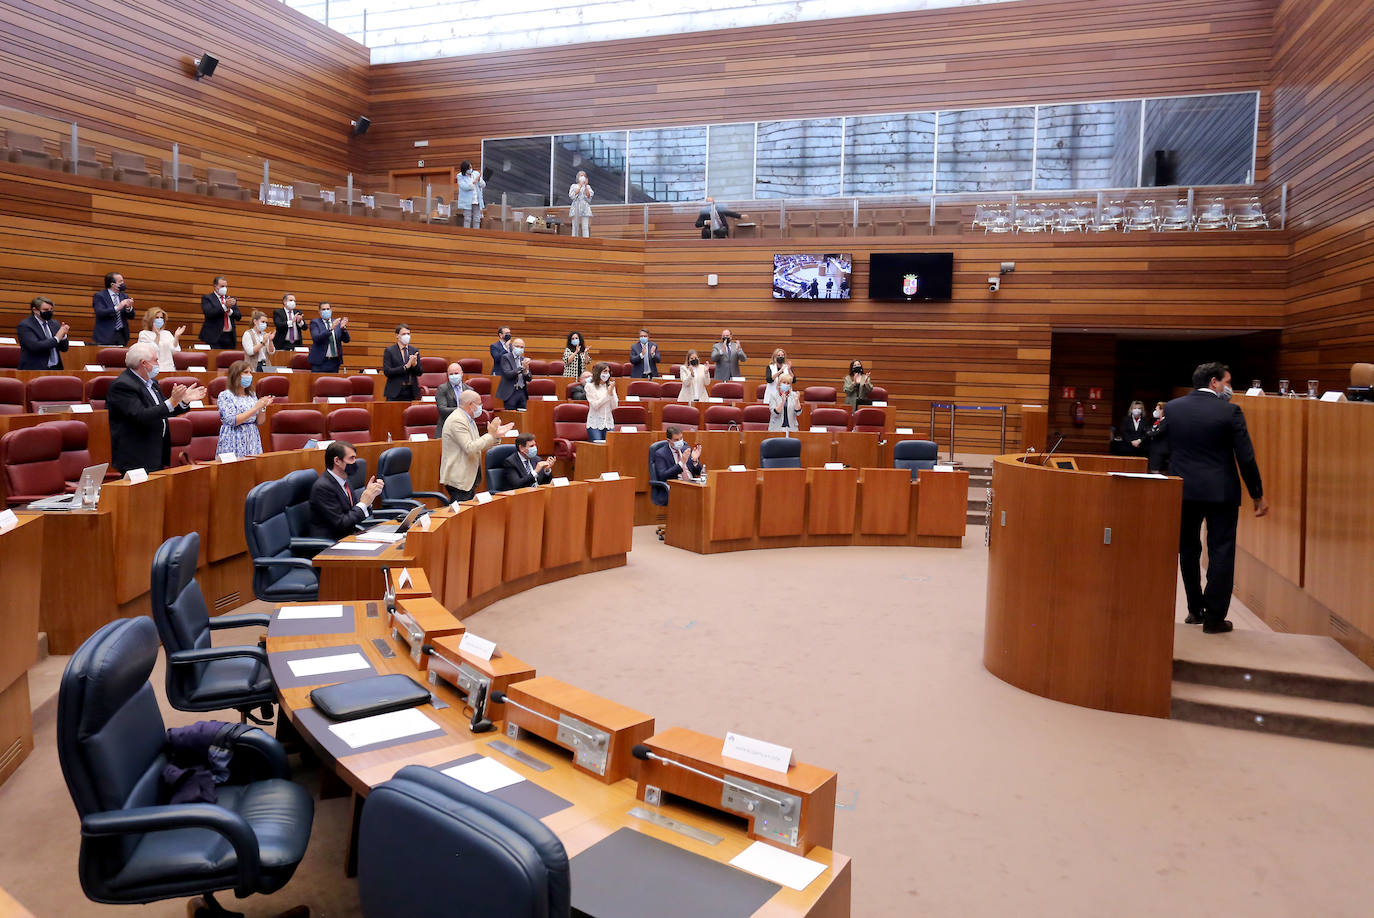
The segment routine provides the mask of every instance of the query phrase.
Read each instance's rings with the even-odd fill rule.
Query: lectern
[[[1042,465],[1040,454],[998,456],[993,463],[993,507],[988,523],[990,531],[984,664],[988,671],[1016,687],[1051,699],[1109,711],[1167,717],[1170,707],[1182,479],[1147,475],[1143,458],[1072,455],[1076,469]]]

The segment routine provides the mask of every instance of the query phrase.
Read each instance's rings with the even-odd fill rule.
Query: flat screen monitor
[[[774,258],[773,297],[780,299],[808,299],[815,300],[838,299],[849,299],[852,268],[852,257],[848,254],[776,254]]]
[[[899,301],[938,301],[952,299],[953,253],[875,253],[870,256],[869,275],[869,299]]]

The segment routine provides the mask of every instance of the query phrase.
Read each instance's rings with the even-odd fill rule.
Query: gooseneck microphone
[[[504,691],[494,690],[488,695],[493,702],[509,704],[526,712],[545,720],[559,728],[576,734],[584,738],[594,746],[601,745],[603,737],[583,731],[540,712],[532,709],[511,699]]]
[[[482,733],[490,731],[494,726],[493,722],[485,717],[485,711],[487,696],[487,683],[481,683],[477,691],[475,699],[470,696],[469,700],[473,708],[473,713],[469,726],[470,731],[474,733]],[[433,644],[426,643],[421,645],[420,652],[427,656],[432,655],[437,651]]]
[[[732,781],[700,770],[681,762],[658,755],[645,745],[637,744],[631,750],[633,756],[643,761],[651,760],[676,767],[764,800],[776,805],[785,816],[792,811],[793,801],[770,797],[755,790]]]
[[[1054,431],[1052,435],[1058,438],[1054,445],[1042,458],[1041,465],[1045,466],[1049,459],[1062,443],[1064,438],[1062,434],[1058,431]]]

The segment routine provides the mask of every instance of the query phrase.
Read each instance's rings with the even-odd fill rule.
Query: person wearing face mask
[[[436,389],[435,396],[435,402],[438,413],[438,421],[435,431],[434,438],[439,440],[442,436],[443,428],[449,416],[457,409],[460,394],[469,388],[464,381],[461,365],[455,362],[449,364],[447,368],[447,380]]]
[[[589,237],[589,227],[592,214],[591,201],[594,196],[594,192],[588,181],[585,171],[579,171],[569,190],[570,205],[569,216],[572,224],[573,236]]]
[[[92,334],[93,343],[112,346],[123,347],[128,344],[130,336],[130,326],[135,314],[134,300],[127,291],[123,276],[115,271],[104,275],[104,289],[93,295],[92,306],[96,318]]]
[[[599,362],[593,367],[591,379],[586,388],[586,397],[589,409],[586,422],[588,438],[591,442],[603,442],[606,438],[607,432],[614,428],[613,412],[618,403],[618,395],[607,363]]]
[[[787,375],[795,379],[795,375],[783,348],[779,347],[774,352],[768,364],[765,368],[766,384],[762,400],[766,404],[776,390],[777,379],[782,375]]]
[[[651,379],[658,375],[659,352],[656,344],[651,338],[649,332],[646,328],[640,328],[638,339],[632,344],[630,351],[630,362],[632,366],[632,377],[637,378]]]
[[[584,372],[589,369],[591,350],[587,345],[586,337],[578,332],[571,332],[567,338],[563,355],[564,376],[574,378],[581,377]]]
[[[724,381],[743,375],[740,365],[748,359],[742,347],[742,343],[733,337],[729,329],[724,329],[721,334],[721,339],[712,346],[711,360],[714,364],[714,381]]]
[[[1169,458],[1167,446],[1167,429],[1164,412],[1166,402],[1158,401],[1155,406],[1153,413],[1153,420],[1147,438],[1148,471],[1166,474],[1168,473]]]
[[[526,488],[549,483],[553,477],[552,470],[553,458],[540,459],[535,436],[529,433],[521,433],[516,439],[516,451],[503,462],[508,489]]]
[[[706,400],[708,396],[709,372],[706,366],[701,363],[698,353],[694,348],[687,352],[686,359],[679,369],[679,374],[681,386],[678,397],[678,402],[689,403]]]
[[[384,396],[387,401],[415,401],[421,398],[419,379],[421,374],[420,355],[417,349],[411,346],[411,332],[407,325],[398,325],[395,330],[396,340],[384,350],[382,370],[387,379],[384,390]]]
[[[592,379],[592,369],[587,369],[582,373],[577,382],[570,385],[567,390],[566,395],[566,400],[571,401],[587,401],[587,391]]]
[[[1118,435],[1121,441],[1121,455],[1144,457],[1148,452],[1147,441],[1151,423],[1144,416],[1144,406],[1142,401],[1136,400],[1131,402],[1127,415],[1118,427]]]
[[[472,499],[481,470],[481,459],[484,451],[497,444],[502,437],[514,428],[514,424],[502,424],[499,418],[494,417],[489,421],[484,434],[479,432],[477,420],[482,414],[481,395],[470,389],[462,392],[459,398],[459,408],[451,414],[445,423],[442,435],[440,481],[451,498],[458,502]]]
[[[666,440],[656,444],[650,449],[651,480],[666,482],[684,476],[691,478],[699,477],[704,470],[700,461],[701,445],[689,446],[680,428],[671,425],[665,428]],[[651,489],[651,500],[656,506],[667,506],[669,496],[657,489]]]
[[[256,372],[263,372],[270,364],[270,356],[276,352],[273,336],[267,331],[267,314],[255,309],[251,315],[250,327],[242,335],[242,348],[251,369]]]
[[[221,425],[217,447],[217,455],[231,453],[241,458],[260,454],[262,450],[259,428],[266,420],[266,407],[274,401],[272,396],[258,397],[253,387],[253,366],[247,359],[233,362],[228,371],[226,388],[216,399]]]
[[[1164,435],[1169,452],[1171,473],[1183,478],[1182,510],[1180,525],[1179,563],[1187,601],[1188,624],[1201,624],[1208,635],[1232,631],[1232,624],[1227,619],[1234,577],[1235,539],[1240,505],[1242,477],[1252,499],[1255,517],[1263,517],[1268,511],[1257,462],[1242,410],[1231,402],[1231,372],[1223,363],[1202,363],[1193,373],[1194,390],[1169,402],[1164,410],[1169,421]],[[1201,548],[1200,528],[1205,522],[1207,531],[1207,584],[1203,589],[1200,568]]]
[[[348,319],[335,316],[330,303],[322,302],[319,306],[319,317],[311,320],[309,328],[312,339],[309,355],[309,365],[312,372],[333,373],[338,371],[342,362],[342,344],[349,342]]]
[[[212,291],[201,296],[201,310],[204,316],[204,321],[199,336],[200,340],[212,348],[224,350],[233,350],[238,343],[236,332],[236,324],[241,317],[236,298],[228,294],[227,277],[218,276],[214,278]]]
[[[140,342],[129,347],[126,354],[126,370],[110,384],[106,399],[113,467],[123,474],[134,468],[151,472],[166,468],[170,461],[171,443],[168,418],[189,411],[191,402],[205,399],[206,387],[178,385],[172,387],[170,394],[164,395],[155,380],[159,372],[157,349],[153,344]]]
[[[168,317],[166,311],[157,306],[145,311],[143,323],[144,327],[138,336],[138,342],[153,344],[157,349],[159,371],[164,372],[172,372],[176,370],[173,354],[181,351],[180,338],[185,331],[185,326],[179,326],[173,331],[167,328]]]
[[[273,315],[274,334],[273,343],[277,350],[288,351],[304,345],[307,323],[303,313],[297,307],[295,294],[285,294],[282,299],[282,306],[274,310]]]
[[[510,327],[502,325],[498,330],[497,339],[488,347],[492,358],[492,372],[496,373],[496,367],[502,355],[510,352],[512,335]]]
[[[848,374],[843,382],[843,391],[846,404],[852,409],[870,403],[873,386],[870,375],[866,372],[862,361],[854,360],[850,365]]]
[[[770,413],[769,430],[799,430],[799,419],[801,408],[800,398],[793,389],[791,376],[784,374],[778,377],[775,391],[768,402]]]
[[[46,296],[37,296],[30,302],[31,315],[18,323],[17,332],[20,354],[17,368],[23,370],[63,369],[61,354],[69,349],[69,325],[54,319],[54,302]]]
[[[309,498],[309,533],[311,537],[337,541],[353,533],[371,515],[372,505],[381,495],[384,482],[373,475],[355,501],[348,477],[355,467],[357,459],[354,446],[346,441],[333,441],[324,451],[324,470],[312,486]]]
[[[495,372],[500,378],[495,396],[501,400],[503,407],[512,410],[522,410],[528,401],[527,385],[532,375],[529,370],[530,359],[525,356],[524,342],[521,338],[512,339],[510,352],[502,355],[495,368]]]
[[[470,161],[463,160],[454,181],[457,188],[457,197],[455,203],[456,213],[461,221],[460,225],[470,228],[478,228],[480,224],[482,191],[485,187],[486,181],[472,166]]]

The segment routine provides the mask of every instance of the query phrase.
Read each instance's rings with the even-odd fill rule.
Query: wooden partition
[[[37,574],[43,567],[43,519],[26,518],[8,532],[0,532],[0,580],[5,586],[0,592],[0,632],[5,638],[0,644],[0,785],[14,772],[34,748],[33,732],[27,671],[36,662],[40,615],[40,593],[42,578]]]

